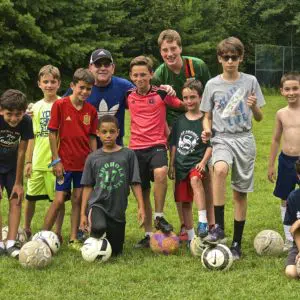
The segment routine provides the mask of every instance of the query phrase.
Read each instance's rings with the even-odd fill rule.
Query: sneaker
[[[158,230],[160,230],[164,233],[171,233],[169,232],[173,231],[173,226],[166,221],[164,217],[156,217],[156,219],[154,221],[155,228]]]
[[[291,240],[286,239],[284,244],[283,251],[285,252],[289,251],[289,249],[293,247],[293,241]]]
[[[227,239],[226,239],[224,231],[217,223],[210,231],[207,236],[203,238],[203,242],[205,242],[209,244],[215,245],[220,243],[222,244],[226,244]]]
[[[197,235],[201,238],[203,238],[207,236],[208,234],[208,224],[203,222],[199,222],[197,228]]]
[[[187,233],[184,225],[181,225],[180,233],[178,235],[180,243],[181,242],[188,241],[188,235]]]
[[[6,255],[6,249],[1,247],[0,250],[0,256],[2,256]]]
[[[6,249],[6,251],[8,255],[9,256],[13,258],[14,258],[18,259],[19,257],[20,248],[18,246],[15,245],[11,246],[12,247]]]
[[[151,236],[147,235],[142,239],[136,244],[135,244],[134,248],[149,248],[150,246],[150,237]]]
[[[83,245],[79,240],[70,240],[68,246],[70,248],[75,250],[80,251],[80,250]]]
[[[232,244],[230,248],[233,258],[233,260],[238,260],[240,259],[242,254],[241,249],[241,247],[239,243],[237,242],[232,242]]]

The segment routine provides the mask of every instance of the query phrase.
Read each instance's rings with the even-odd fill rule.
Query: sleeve
[[[172,107],[175,108],[179,108],[181,106],[181,102],[182,102],[179,98],[167,95],[164,100],[167,105]]]
[[[288,196],[287,203],[287,207],[284,219],[284,225],[292,225],[297,219],[296,214],[295,201],[294,197],[294,193],[293,192]]]
[[[32,139],[34,138],[33,127],[32,120],[28,115],[24,115],[23,123],[21,129],[21,140],[27,140]]]
[[[257,98],[257,106],[260,107],[261,107],[265,105],[265,100],[263,95],[259,84],[256,78],[254,76],[253,91]]]
[[[135,154],[132,150],[130,150],[129,157],[129,177],[130,179],[129,184],[131,185],[135,183],[141,183],[140,175],[139,170],[139,166],[137,158]]]
[[[131,89],[135,88],[135,85],[129,81],[127,79],[125,82],[125,88],[126,92]]]
[[[61,112],[60,111],[59,101],[55,101],[52,106],[49,123],[48,124],[48,130],[50,130],[55,131],[59,129],[59,124]]]
[[[92,154],[90,154],[87,158],[85,163],[84,168],[82,175],[81,182],[79,182],[83,185],[85,185],[94,186],[96,182],[95,181],[94,175],[93,173],[91,161],[92,161]]]
[[[212,96],[210,90],[211,88],[209,82],[205,87],[202,97],[202,98],[200,106],[200,111],[207,112],[211,112],[213,109],[213,105]]]

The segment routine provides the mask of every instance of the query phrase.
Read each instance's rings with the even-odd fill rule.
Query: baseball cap
[[[90,64],[92,64],[96,62],[98,60],[104,58],[109,59],[113,64],[113,59],[111,54],[108,50],[102,49],[98,49],[94,51],[91,56],[90,60]]]

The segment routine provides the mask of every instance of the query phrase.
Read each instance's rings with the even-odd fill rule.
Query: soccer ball
[[[50,263],[52,259],[52,255],[50,249],[45,243],[40,240],[35,240],[27,243],[21,248],[19,255],[19,261],[23,267],[34,268],[41,268],[45,267],[50,264]]]
[[[179,239],[177,235],[173,232],[166,234],[161,231],[156,231],[158,232],[153,233],[150,239],[150,248],[151,248],[153,252],[167,255],[175,253],[178,250],[179,246]]]
[[[112,249],[109,241],[105,238],[98,239],[91,237],[85,241],[81,250],[82,255],[83,259],[89,262],[92,262],[96,260],[99,260],[103,262],[107,261],[111,256],[112,252]]]
[[[16,246],[21,247],[26,243],[27,239],[27,237],[25,231],[20,227],[19,226],[16,238]],[[7,240],[8,233],[9,229],[8,226],[4,226],[2,229],[2,240],[5,241]]]
[[[51,231],[47,231],[43,230],[35,234],[32,238],[32,240],[40,240],[44,242],[50,249],[53,255],[57,253],[60,248],[60,242],[58,237],[55,233]]]
[[[190,245],[190,250],[192,255],[196,257],[201,257],[202,253],[207,247],[208,246],[204,244],[200,237],[196,236],[191,240]]]
[[[273,230],[263,230],[257,234],[254,240],[254,247],[258,255],[265,255],[276,256],[282,253],[283,251],[284,243],[283,239],[279,233]]]
[[[201,258],[202,265],[206,268],[212,270],[220,270],[224,271],[228,270],[231,266],[233,262],[233,257],[231,252],[229,248],[223,244],[219,244],[215,247],[206,248],[203,252]]]

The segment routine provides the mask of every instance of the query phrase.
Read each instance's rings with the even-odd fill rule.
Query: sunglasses
[[[110,67],[112,64],[110,61],[101,61],[103,62],[99,61],[96,61],[94,64],[96,68],[99,68],[103,66],[106,68]]]
[[[231,59],[232,61],[236,61],[240,58],[239,57],[238,55],[223,55],[225,56],[221,56],[223,60],[227,62],[228,61]]]

